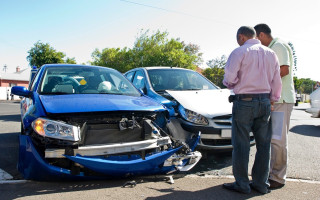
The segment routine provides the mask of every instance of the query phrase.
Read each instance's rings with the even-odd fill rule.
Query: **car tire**
[[[23,123],[21,121],[21,130],[20,131],[21,135],[24,135],[25,133],[23,126]]]

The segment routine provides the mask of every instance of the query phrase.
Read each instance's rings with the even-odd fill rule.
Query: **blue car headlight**
[[[42,136],[47,137],[65,140],[74,141],[78,141],[79,139],[80,132],[80,128],[75,126],[70,125],[65,123],[51,120],[42,118],[39,118],[32,122],[32,127],[36,133]]]
[[[182,117],[186,120],[193,123],[201,125],[208,125],[209,123],[207,119],[205,118],[207,117],[202,116],[202,115],[190,110],[186,109],[182,106],[180,104],[179,108],[179,112]]]

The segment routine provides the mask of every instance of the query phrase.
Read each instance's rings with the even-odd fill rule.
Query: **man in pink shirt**
[[[231,53],[225,67],[225,72],[223,84],[234,91],[235,95],[233,99],[232,140],[233,150],[232,156],[233,172],[235,179],[235,183],[227,183],[223,185],[224,188],[243,193],[250,193],[252,189],[264,194],[270,192],[268,180],[270,156],[270,147],[271,139],[270,122],[271,104],[280,99],[281,91],[281,85],[280,68],[276,54],[270,49],[262,45],[259,40],[255,39],[256,34],[254,28],[247,26],[243,26],[238,29],[237,36],[237,41],[240,46]],[[249,182],[248,173],[248,167],[250,147],[249,135],[252,131],[255,138],[257,151],[252,171],[252,183]]]

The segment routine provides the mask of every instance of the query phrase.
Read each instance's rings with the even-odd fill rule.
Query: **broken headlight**
[[[42,118],[39,118],[32,122],[32,126],[35,132],[40,135],[46,137],[54,138],[59,139],[73,141],[78,141],[79,139],[79,135],[80,131],[79,127],[74,126],[60,122],[46,119]]]
[[[202,115],[190,110],[186,109],[182,106],[180,104],[179,108],[179,112],[182,117],[183,118],[188,121],[193,123],[203,125],[207,125],[209,124],[207,119],[205,118],[207,117],[202,116]]]

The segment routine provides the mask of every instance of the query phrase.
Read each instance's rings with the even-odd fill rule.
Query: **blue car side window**
[[[137,71],[134,78],[133,83],[138,89],[142,89],[145,88],[145,78],[143,72],[139,71]]]
[[[133,72],[131,72],[127,74],[126,75],[127,79],[130,81],[132,81],[133,76],[135,72],[134,70]]]
[[[33,79],[31,84],[29,86],[29,90],[32,91],[34,90],[34,88],[40,77],[39,73],[40,75],[39,70],[38,72]]]

